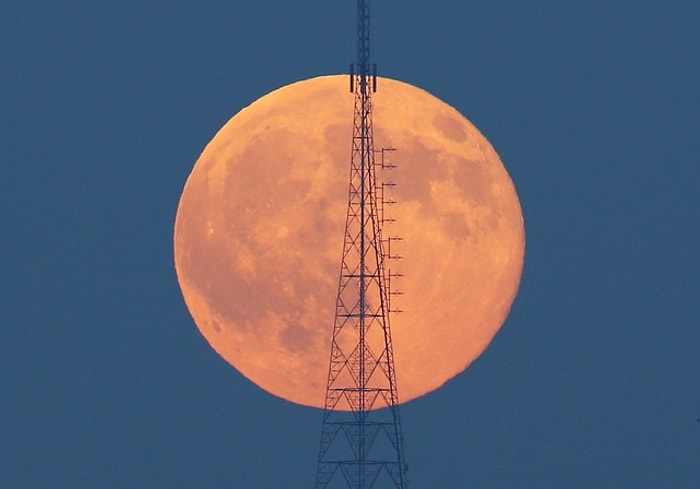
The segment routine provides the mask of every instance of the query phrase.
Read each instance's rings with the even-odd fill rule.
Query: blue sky
[[[209,488],[310,487],[314,482],[321,412],[281,401],[252,385],[213,352],[196,330],[178,290],[172,259],[172,228],[180,192],[196,158],[221,125],[240,109],[275,88],[316,75],[345,72],[354,55],[355,2],[91,2],[5,1],[0,6],[0,183],[0,268],[3,326],[0,330],[0,486],[10,488]],[[697,488],[700,481],[700,283],[700,169],[698,165],[700,6],[696,1],[536,2],[416,2],[373,2],[373,56],[381,74],[422,87],[455,107],[481,129],[499,152],[518,190],[526,222],[527,250],[522,285],[510,316],[488,350],[472,367],[435,393],[403,406],[402,416],[411,487]]]

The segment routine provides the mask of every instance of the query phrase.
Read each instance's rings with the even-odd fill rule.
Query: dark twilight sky
[[[180,295],[173,265],[171,232],[183,184],[204,145],[234,113],[275,88],[318,75],[345,72],[354,55],[355,3],[350,1],[142,2],[4,0],[0,5],[0,265],[2,325],[0,335],[0,487],[11,489],[74,488],[310,488],[315,478],[321,411],[290,404],[257,388],[219,358],[198,333]],[[700,154],[700,2],[689,1],[459,1],[429,2],[373,2],[373,56],[381,74],[420,86],[457,108],[487,136],[501,156],[518,190],[525,218],[527,246],[523,283],[510,315],[488,350],[465,372],[432,394],[403,406],[402,416],[411,488],[700,488]]]

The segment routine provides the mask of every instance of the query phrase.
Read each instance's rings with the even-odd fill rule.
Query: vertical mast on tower
[[[371,94],[377,90],[376,64],[370,72],[370,23],[369,0],[357,0],[357,63],[351,66],[350,89],[355,98],[349,192],[344,241],[332,341],[316,481],[316,489],[343,487],[354,489],[367,489],[389,487],[404,489],[407,484],[389,317],[389,272],[385,270],[386,260],[394,257],[383,250],[394,238],[382,238],[383,207],[375,172],[375,151],[373,137]],[[383,167],[385,151],[381,150]]]

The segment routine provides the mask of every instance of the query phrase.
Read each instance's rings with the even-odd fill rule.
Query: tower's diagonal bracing
[[[316,489],[332,489],[338,487],[365,489],[390,487],[402,489],[406,488],[406,474],[389,316],[389,281],[392,274],[388,274],[386,261],[392,257],[385,249],[391,241],[382,237],[382,225],[384,221],[383,186],[377,183],[372,114],[372,94],[377,89],[376,68],[370,66],[370,27],[369,0],[357,0],[357,63],[351,67],[350,88],[355,98],[347,215],[334,322],[316,482]]]

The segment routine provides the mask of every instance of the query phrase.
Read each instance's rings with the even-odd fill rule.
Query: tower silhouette
[[[397,274],[390,274],[387,261],[396,257],[389,252],[391,243],[398,238],[382,238],[382,226],[390,220],[384,216],[385,197],[384,190],[392,185],[377,183],[375,156],[380,155],[380,167],[393,168],[384,160],[388,149],[374,150],[371,94],[377,90],[376,64],[370,69],[370,23],[369,0],[357,0],[357,62],[350,69],[350,91],[354,93],[354,119],[348,204],[324,409],[315,489],[392,487],[404,489],[407,484],[390,325],[390,281]]]

